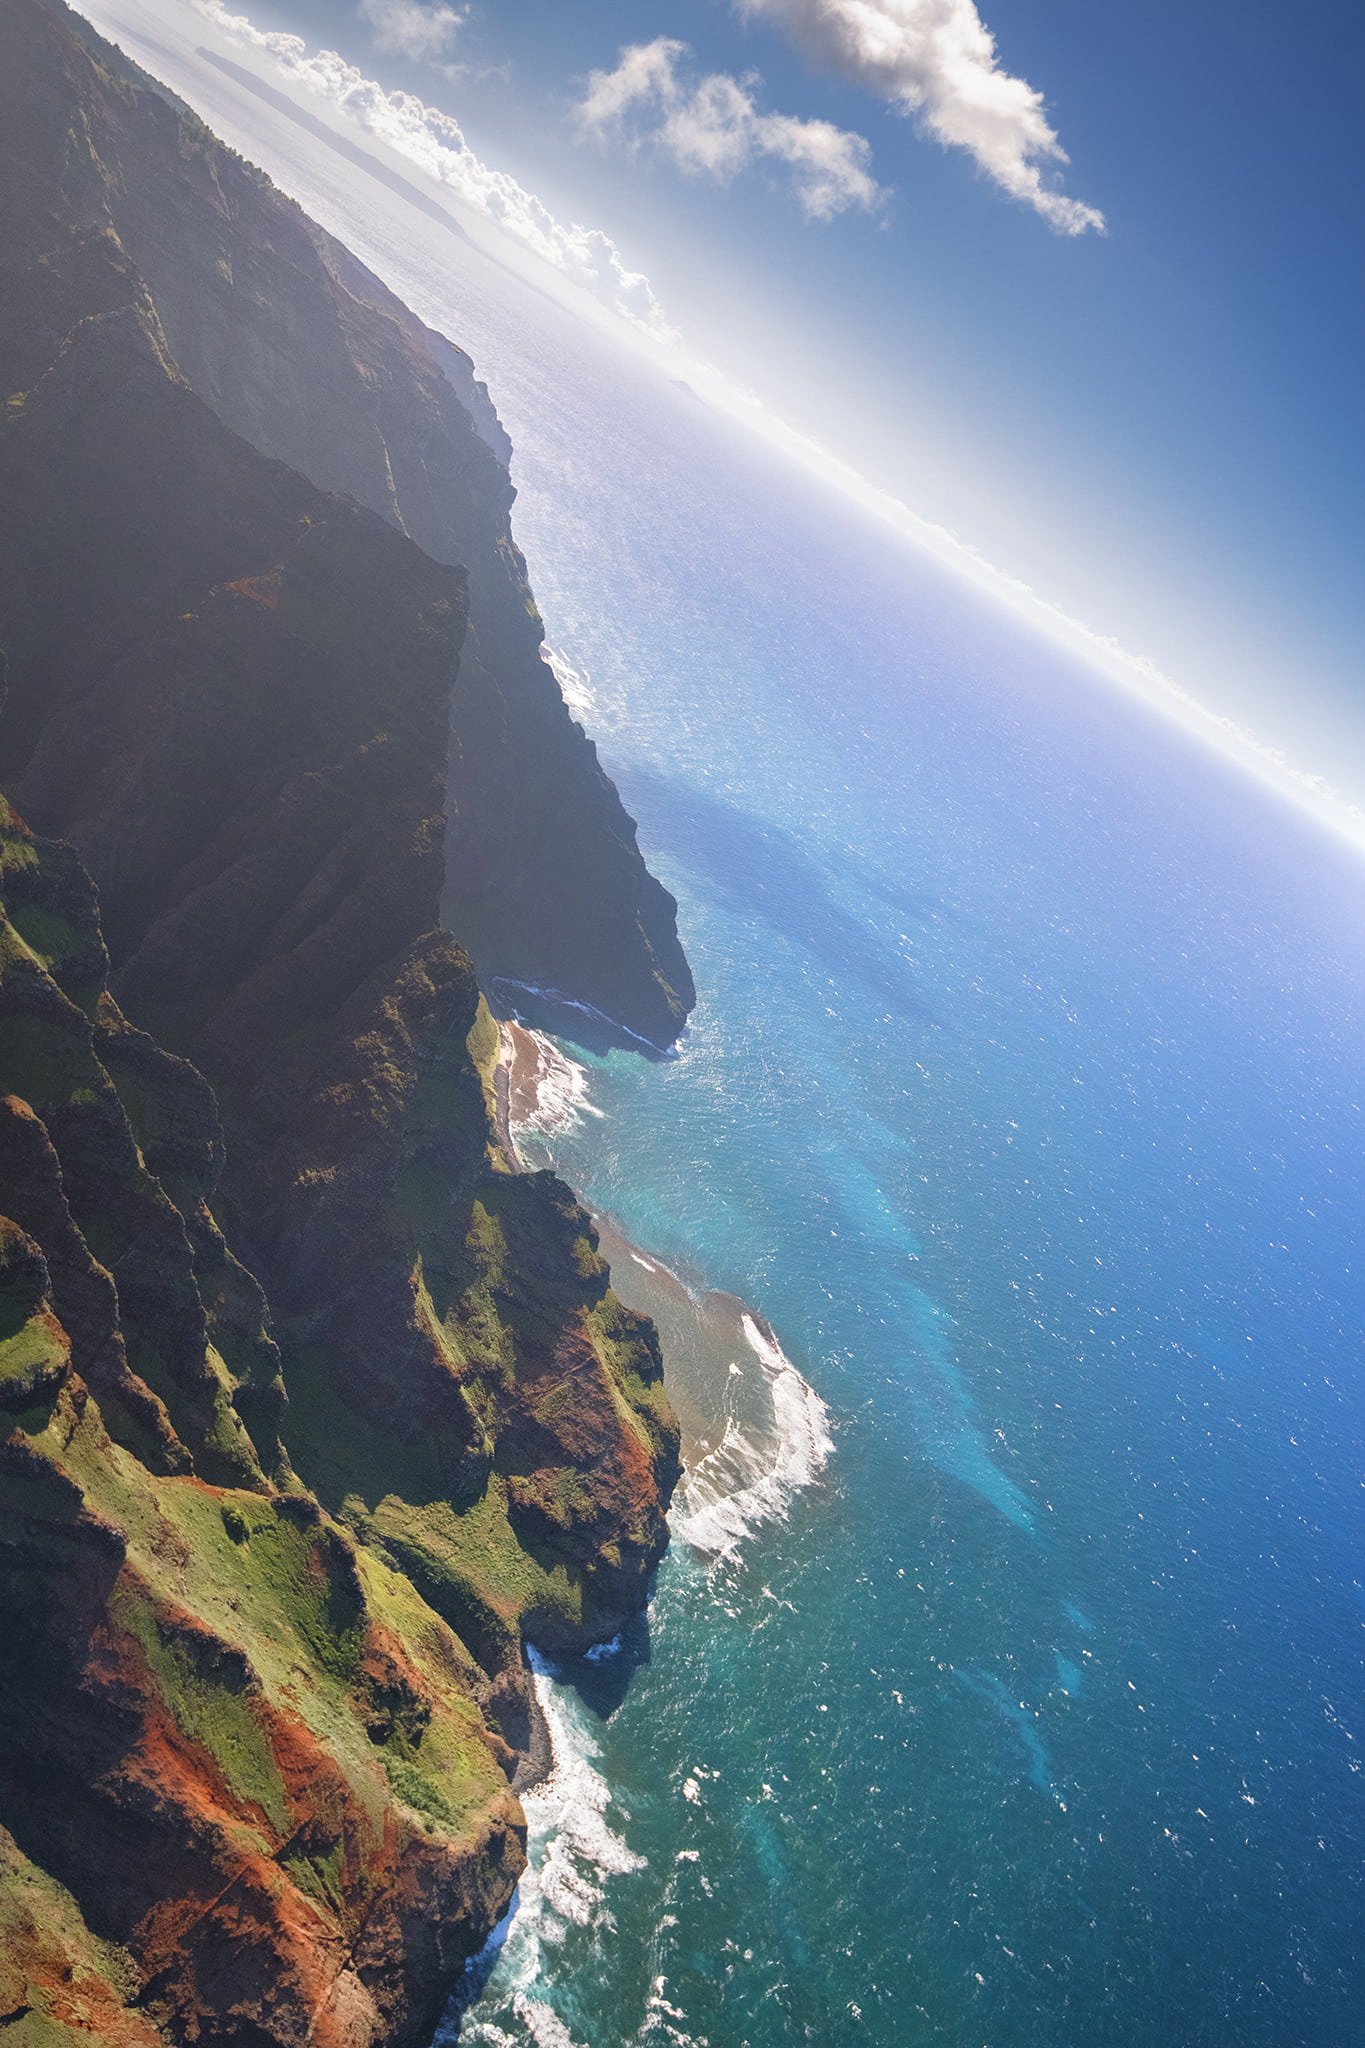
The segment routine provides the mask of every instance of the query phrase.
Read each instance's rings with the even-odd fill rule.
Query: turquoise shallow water
[[[745,451],[684,396],[596,384],[588,350],[548,406],[533,379],[498,394],[520,448],[521,532],[553,637],[585,683],[584,713],[679,904],[703,998],[677,1063],[589,1059],[594,1117],[554,1142],[559,1165],[639,1243],[759,1305],[829,1410],[836,1448],[820,1480],[724,1563],[676,1550],[662,1576],[648,1634],[556,1691],[563,1749],[597,1774],[588,1805],[617,1848],[578,1830],[582,1786],[548,1799],[538,1819],[559,1863],[598,1894],[564,1912],[535,1889],[462,2033],[474,2042],[790,2044],[1343,2044],[1360,2040],[1360,1481],[1362,897],[1357,859],[882,536]]]

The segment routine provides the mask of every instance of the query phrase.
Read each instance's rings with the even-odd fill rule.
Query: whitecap
[[[559,1699],[543,1660],[530,1650],[534,1689],[549,1733],[553,1761],[549,1776],[523,1797],[529,1836],[544,1852],[521,1879],[522,1913],[535,1920],[546,1905],[563,1919],[584,1927],[592,1920],[604,1897],[603,1880],[610,1875],[627,1874],[643,1867],[643,1862],[609,1826],[605,1817],[613,1796],[606,1780],[592,1765],[600,1750]]]
[[[557,2013],[533,1994],[547,1983],[547,1954],[562,1945],[572,1928],[596,1927],[610,1933],[614,1924],[604,1901],[607,1880],[643,1869],[645,1863],[608,1824],[612,1790],[594,1763],[601,1753],[590,1735],[579,1703],[554,1683],[543,1657],[528,1649],[533,1688],[549,1739],[552,1766],[546,1777],[522,1796],[528,1834],[528,1864],[518,1884],[514,1914],[484,1997],[493,2002],[505,2024],[510,2011],[541,2048],[579,2048]],[[465,2021],[470,2042],[485,2041],[497,2048],[510,2039],[489,2019]]]
[[[580,2048],[554,2010],[542,2001],[530,1999],[519,1993],[514,2000],[514,2011],[526,2026],[538,2048]]]

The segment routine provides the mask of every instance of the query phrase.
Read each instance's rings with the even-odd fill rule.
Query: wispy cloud
[[[270,56],[289,80],[321,97],[424,169],[631,324],[667,348],[665,359],[723,413],[739,421],[911,543],[930,552],[1192,733],[1365,851],[1365,814],[1319,778],[1297,770],[1253,735],[1205,707],[1146,659],[1067,613],[982,557],[970,543],[925,520],[803,432],[787,424],[725,372],[683,352],[681,338],[665,319],[646,278],[625,268],[611,240],[595,231],[564,226],[515,182],[479,163],[452,120],[405,94],[388,94],[328,51],[310,57],[299,37],[262,32],[219,0],[190,0],[218,30]],[[145,62],[155,63],[159,45],[145,46]]]
[[[885,196],[870,173],[871,151],[865,138],[818,119],[806,120],[762,110],[755,98],[758,78],[711,74],[695,80],[685,75],[688,45],[662,36],[650,43],[623,48],[616,70],[591,72],[586,95],[577,110],[580,127],[593,135],[625,137],[634,147],[646,141],[664,152],[685,171],[725,181],[763,159],[780,164],[788,171],[801,207],[811,218],[827,220],[852,207],[872,208]]]
[[[1044,180],[1044,168],[1069,161],[1045,113],[1042,93],[999,67],[994,39],[971,0],[735,0],[743,12],[773,19],[815,65],[838,74],[918,118],[924,129],[943,144],[965,148],[987,174],[1008,193],[1034,208],[1057,230],[1070,236],[1105,227],[1102,213],[1051,188]]]
[[[258,29],[247,17],[230,13],[222,0],[193,0],[199,10],[215,27],[244,45],[269,54],[289,80],[356,121],[380,141],[449,189],[454,197],[485,216],[603,304],[661,342],[675,343],[678,339],[644,274],[629,269],[611,238],[601,231],[559,221],[540,200],[507,174],[490,168],[473,152],[454,118],[405,91],[389,91],[328,49],[310,53],[301,37]]]
[[[417,0],[359,0],[358,14],[373,27],[378,48],[421,61],[439,61],[448,55],[467,16],[467,8],[457,9],[445,4],[423,5]]]

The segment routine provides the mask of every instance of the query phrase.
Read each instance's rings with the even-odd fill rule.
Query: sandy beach
[[[793,1492],[815,1480],[832,1450],[826,1408],[781,1348],[778,1337],[760,1313],[734,1294],[693,1284],[631,1241],[612,1216],[593,1211],[593,1219],[618,1298],[655,1321],[663,1348],[668,1391],[682,1428],[685,1475],[672,1515],[675,1536],[705,1554],[730,1554],[755,1527],[784,1513]],[[526,1168],[553,1162],[554,1135],[582,1117],[598,1114],[589,1098],[589,1073],[548,1038],[517,1023],[503,1022],[497,1085],[500,1128],[509,1152]]]

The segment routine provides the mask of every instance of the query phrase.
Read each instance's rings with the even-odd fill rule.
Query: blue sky
[[[1077,0],[980,0],[1001,74],[1029,84],[1005,90],[1005,119],[976,150],[933,138],[972,124],[952,75],[932,74],[920,120],[884,96],[924,67],[840,75],[832,48],[846,0],[758,0],[747,12],[722,0],[474,0],[468,8],[389,0],[339,6],[318,0],[232,1],[261,28],[289,29],[456,116],[472,148],[567,219],[607,232],[694,349],[928,519],[945,525],[993,562],[1365,805],[1365,681],[1361,673],[1361,131],[1356,98],[1365,52],[1361,10],[1338,0],[1305,0],[1296,8],[1142,0],[1120,9]],[[593,73],[617,74],[622,48],[661,42],[652,59],[655,89],[588,127],[580,113]],[[1043,165],[1037,202],[1009,195],[1011,122],[1048,122],[1071,161]],[[897,32],[933,13],[975,23],[971,0],[873,0]],[[709,76],[730,114],[698,128],[696,89]],[[697,165],[707,151],[729,156],[716,176]],[[1081,206],[1104,214],[1107,232],[1086,229]]]

